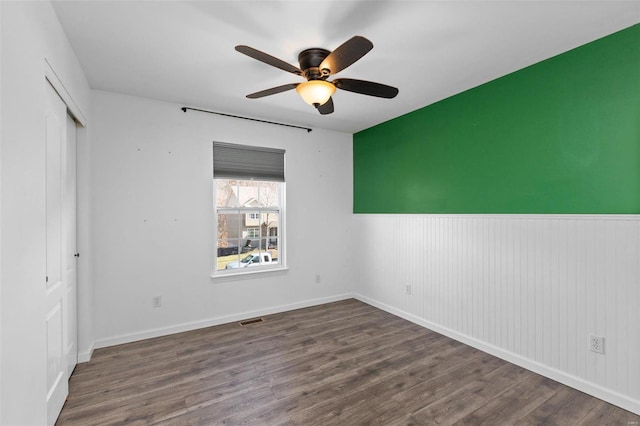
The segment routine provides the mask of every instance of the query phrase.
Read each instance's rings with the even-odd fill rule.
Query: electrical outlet
[[[592,335],[590,335],[590,350],[597,353],[601,354],[605,354],[604,347],[604,337]]]
[[[412,293],[412,289],[410,284],[406,284],[405,287],[405,292],[407,295],[411,295]]]
[[[315,276],[315,283],[318,284],[321,282],[321,279],[319,274]]]
[[[152,305],[154,308],[158,308],[162,306],[162,300],[161,296],[156,296],[152,298]]]

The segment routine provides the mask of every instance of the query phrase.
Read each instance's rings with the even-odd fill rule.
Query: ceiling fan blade
[[[368,81],[344,78],[345,79],[338,79],[331,81],[335,86],[340,89],[366,95],[385,98],[394,98],[399,92],[397,88],[390,86],[378,83]]]
[[[235,50],[257,60],[267,64],[291,73],[298,75],[302,75],[302,71],[298,68],[284,61],[265,53],[245,45],[235,45]]]
[[[263,97],[279,93],[293,89],[297,87],[299,83],[292,83],[267,89],[247,95],[246,98],[254,99]]]
[[[373,46],[372,42],[361,36],[354,36],[338,47],[325,58],[320,65],[319,69],[328,69],[331,74],[335,74],[353,64],[371,50]]]
[[[319,114],[325,115],[330,114],[334,112],[334,106],[331,96],[328,101],[324,104],[317,107],[317,110],[321,113]]]

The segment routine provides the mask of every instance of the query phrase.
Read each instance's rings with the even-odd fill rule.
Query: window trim
[[[285,175],[286,167],[286,150],[274,147],[254,146],[243,144],[233,144],[214,140],[212,144],[212,181],[213,207],[212,234],[214,243],[211,245],[212,249],[212,278],[240,277],[254,277],[266,273],[270,273],[287,270],[286,247],[286,183]],[[279,225],[277,233],[278,245],[278,264],[261,266],[252,268],[227,269],[217,270],[218,248],[218,223],[217,186],[216,179],[230,179],[262,181],[279,183],[279,201],[277,209]],[[275,210],[267,208],[258,208],[255,210]],[[267,234],[266,238],[268,250],[269,237]],[[239,205],[237,210],[244,209]]]
[[[285,273],[289,270],[286,260],[286,230],[284,225],[286,218],[286,182],[274,181],[270,181],[279,184],[279,207],[275,208],[271,207],[226,207],[218,208],[217,203],[217,190],[216,179],[230,179],[226,178],[220,177],[211,179],[212,186],[213,204],[212,212],[213,216],[212,224],[213,224],[212,232],[213,238],[212,251],[213,257],[211,279],[217,281],[246,279],[260,277],[266,274]],[[245,213],[249,210],[262,211],[277,211],[279,215],[278,240],[278,254],[279,264],[275,265],[267,265],[250,268],[242,268],[226,270],[217,270],[217,239],[218,211],[244,211]],[[235,178],[238,180],[251,180],[249,179]],[[254,180],[261,181],[259,178]]]
[[[257,269],[253,267],[250,271],[236,272],[237,270],[219,271],[213,273],[210,278],[215,281],[232,281],[246,279],[259,278],[268,275],[278,275],[287,273],[290,268],[279,265],[276,267],[271,267],[265,266]]]

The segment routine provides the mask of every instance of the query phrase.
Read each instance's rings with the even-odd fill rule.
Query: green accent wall
[[[634,26],[356,134],[353,138],[354,173],[354,213],[436,213],[640,214],[640,24]],[[411,89],[409,83],[400,91]]]

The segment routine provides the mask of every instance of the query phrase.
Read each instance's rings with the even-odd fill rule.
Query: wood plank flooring
[[[244,326],[234,323],[96,350],[90,362],[78,365],[70,380],[70,394],[56,425],[214,425],[223,424],[278,425],[426,425],[449,424],[526,425],[640,425],[640,417],[631,413],[358,301],[348,300],[264,317],[264,322]]]

